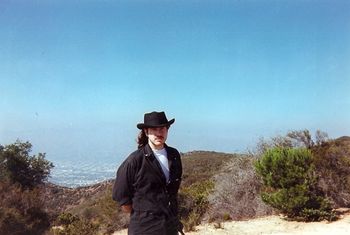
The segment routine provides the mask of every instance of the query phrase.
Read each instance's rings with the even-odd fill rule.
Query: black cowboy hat
[[[175,119],[170,119],[172,120],[168,121],[164,112],[155,112],[155,111],[153,112],[144,114],[144,123],[141,123],[137,124],[137,128],[140,129],[151,127],[158,127],[169,126],[174,123]]]

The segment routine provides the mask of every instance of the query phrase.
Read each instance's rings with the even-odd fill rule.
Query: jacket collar
[[[158,161],[155,157],[152,148],[148,145],[150,144],[146,144],[143,149],[145,157],[149,159],[152,165],[152,166],[155,170],[161,177],[164,181],[165,182],[166,180],[160,165]],[[170,181],[172,178],[172,165],[174,158],[173,154],[170,147],[168,145],[164,144],[164,146],[167,152],[167,156],[169,165]]]
[[[148,145],[150,144],[146,144],[143,149],[144,155],[147,157],[151,156],[152,154],[153,156],[153,152],[150,146]]]

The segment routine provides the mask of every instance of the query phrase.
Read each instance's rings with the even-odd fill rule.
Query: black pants
[[[179,235],[177,230],[179,221],[176,217],[169,217],[165,215],[161,214],[156,214],[151,212],[145,211],[133,211],[130,218],[130,222],[128,230],[128,235]]]

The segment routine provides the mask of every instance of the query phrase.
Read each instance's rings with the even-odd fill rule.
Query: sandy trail
[[[345,215],[341,215],[341,219],[333,222],[328,222],[324,221],[320,222],[313,222],[309,223],[301,222],[287,221],[278,216],[270,216],[244,221],[233,221],[221,223],[221,228],[215,228],[214,224],[206,224],[197,226],[195,232],[189,232],[185,235],[292,235],[290,234],[307,235],[346,235],[350,234],[350,214],[348,211]],[[128,233],[125,229],[114,233],[114,235],[125,235]]]

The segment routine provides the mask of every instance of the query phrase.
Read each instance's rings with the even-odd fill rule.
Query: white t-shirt
[[[160,164],[160,165],[168,183],[169,179],[169,165],[167,155],[166,149],[164,147],[163,149],[157,150],[153,149],[154,154]]]

